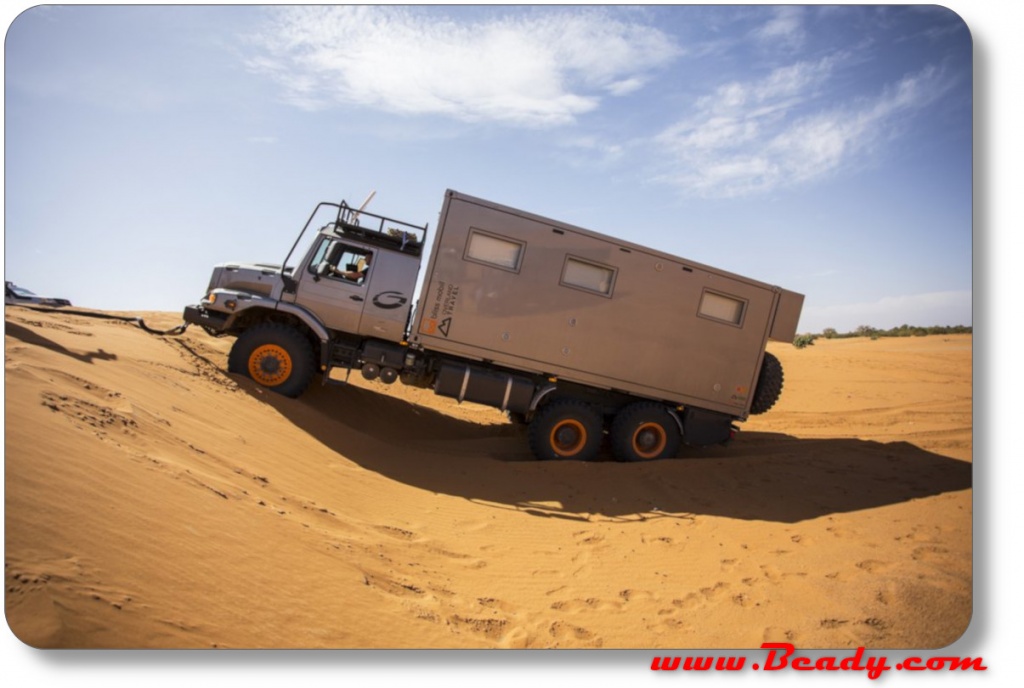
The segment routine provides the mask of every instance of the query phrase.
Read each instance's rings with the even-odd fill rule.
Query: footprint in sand
[[[916,561],[933,561],[944,558],[940,555],[948,554],[949,549],[939,546],[922,546],[914,549],[911,554],[911,558]]]
[[[378,589],[390,595],[401,597],[423,598],[426,594],[425,590],[414,584],[410,583],[405,583],[391,578],[385,575],[369,571],[363,571],[363,584]]]
[[[690,610],[718,601],[728,594],[729,584],[724,582],[718,582],[713,586],[705,587],[700,589],[696,592],[691,592],[682,598],[676,598],[672,600],[672,605],[679,609]]]
[[[858,562],[855,566],[860,569],[869,573],[878,573],[890,568],[890,565],[886,562],[878,560],[869,559]]]
[[[639,601],[648,601],[654,598],[653,594],[647,591],[641,591],[630,589],[625,589],[619,592],[619,596],[624,602]]]
[[[509,623],[507,619],[499,618],[476,618],[457,615],[447,617],[447,623],[456,634],[466,631],[483,636],[492,641],[498,641],[502,640],[507,630]]]
[[[582,627],[573,625],[562,621],[554,621],[549,628],[549,635],[557,641],[556,646],[571,647],[602,647],[603,641],[592,632]]]
[[[416,539],[416,534],[408,530],[394,526],[386,525],[378,525],[373,527],[376,531],[400,540],[409,541]]]
[[[440,547],[428,547],[427,551],[431,553],[462,562],[467,568],[474,569],[481,569],[487,567],[488,564],[486,560],[477,558],[465,553],[454,552]]]
[[[837,619],[831,618],[821,620],[820,627],[824,629],[835,629],[840,628],[850,623],[848,620],[842,619]]]
[[[773,566],[767,565],[761,565],[760,568],[766,580],[773,583],[777,583],[792,577],[806,578],[809,575],[805,572],[798,571],[794,572],[783,572]]]
[[[105,405],[98,405],[88,401],[67,395],[45,392],[41,394],[43,405],[66,416],[76,425],[84,424],[96,430],[120,430],[131,435],[139,426],[134,419],[117,412]]]
[[[512,613],[514,611],[514,607],[510,604],[499,599],[487,597],[477,599],[478,604],[485,609],[493,610],[497,610],[508,613]]]
[[[585,599],[579,599],[556,601],[549,607],[554,610],[575,613],[589,611],[619,611],[622,607],[622,603],[602,600],[595,598],[589,598]]]
[[[760,603],[753,600],[751,596],[746,593],[741,592],[734,595],[729,599],[736,605],[744,608],[756,606],[760,606]]]
[[[573,533],[573,537],[577,539],[577,544],[586,545],[596,545],[601,543],[605,539],[602,535],[594,533],[593,532],[584,530]]]

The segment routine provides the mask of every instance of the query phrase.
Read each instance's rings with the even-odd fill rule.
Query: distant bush
[[[793,342],[793,346],[800,349],[813,345],[818,336],[814,334],[803,334],[796,336]]]

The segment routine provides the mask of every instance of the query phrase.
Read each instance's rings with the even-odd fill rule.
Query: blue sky
[[[972,324],[972,50],[970,30],[955,12],[934,6],[367,7],[146,6],[35,6],[13,19],[5,42],[5,278],[36,291],[100,309],[177,311],[201,297],[213,265],[226,260],[280,262],[315,203],[324,200],[358,202],[376,190],[370,210],[434,227],[445,189],[452,188],[609,234],[806,294],[801,332],[874,326]]]

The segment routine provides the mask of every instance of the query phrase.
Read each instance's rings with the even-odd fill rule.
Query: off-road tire
[[[637,402],[626,407],[619,412],[612,423],[610,431],[611,446],[615,458],[620,461],[642,461],[666,458],[674,458],[679,452],[682,442],[682,436],[678,424],[665,406],[652,402]]]
[[[229,354],[228,367],[230,372],[247,376],[259,384],[277,393],[293,398],[300,396],[310,384],[315,370],[315,363],[312,347],[304,335],[296,329],[282,324],[268,323],[251,327],[238,337]]]
[[[783,388],[783,370],[780,362],[772,353],[765,352],[750,412],[753,415],[763,414],[772,408],[780,396]]]
[[[531,451],[537,459],[544,460],[570,459],[584,461],[589,461],[597,458],[603,439],[603,419],[599,411],[589,404],[571,399],[564,399],[551,402],[537,411],[528,428],[528,440]]]

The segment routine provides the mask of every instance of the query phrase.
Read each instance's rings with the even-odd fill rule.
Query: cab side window
[[[349,283],[362,284],[367,276],[372,262],[372,252],[349,245],[337,240],[325,238],[317,248],[309,265],[309,271],[321,278],[325,278],[344,281]]]

